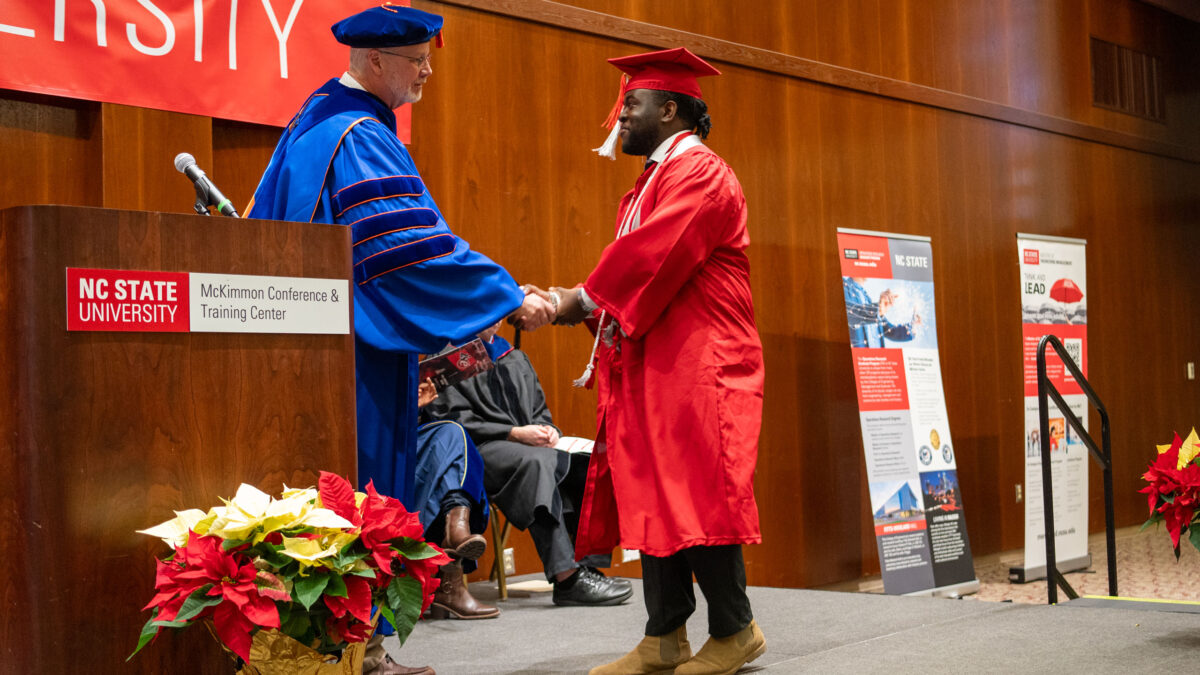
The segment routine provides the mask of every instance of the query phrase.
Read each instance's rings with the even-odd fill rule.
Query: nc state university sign
[[[348,49],[334,40],[329,27],[338,20],[375,4],[369,1],[324,0],[5,0],[0,6],[0,87],[280,126],[285,125],[308,95],[327,79],[341,75],[347,65]]]

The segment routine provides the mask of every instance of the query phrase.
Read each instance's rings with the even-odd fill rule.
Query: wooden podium
[[[173,517],[173,510],[210,508],[245,482],[276,495],[284,483],[292,487],[314,486],[319,469],[356,479],[353,335],[97,332],[66,331],[66,267],[342,279],[351,279],[348,227],[69,207],[37,206],[0,210],[0,465],[5,485],[0,491],[0,623],[0,673],[231,673],[234,665],[203,627],[167,631],[126,664],[148,614],[140,609],[153,597],[154,559],[169,550],[161,541],[135,532]]]

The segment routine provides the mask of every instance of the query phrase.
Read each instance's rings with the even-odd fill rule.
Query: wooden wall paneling
[[[861,462],[857,453],[846,453],[854,441],[846,432],[846,411],[853,415],[854,390],[836,386],[850,369],[849,350],[828,335],[826,296],[832,294],[840,299],[841,285],[826,256],[834,235],[819,226],[824,220],[820,154],[824,111],[816,102],[818,87],[807,83],[782,81],[751,70],[732,68],[728,79],[717,78],[710,85],[714,126],[708,143],[737,171],[749,204],[751,238],[750,257],[757,318],[768,367],[756,493],[760,506],[764,543],[747,549],[747,575],[757,584],[782,585],[800,576],[810,584],[860,575],[857,530],[831,514],[834,506],[859,489]],[[825,398],[831,388],[841,388],[840,402],[850,404],[830,413]],[[752,180],[757,174],[774,176],[771,182]]]
[[[270,126],[214,119],[212,123],[212,167],[208,172],[211,179],[233,203],[240,215],[245,216],[247,208],[260,179],[269,162],[276,144],[282,132],[281,128]]]
[[[191,213],[195,195],[190,180],[175,170],[173,162],[178,153],[187,152],[193,155],[201,168],[207,171],[212,165],[212,118],[106,103],[101,105],[101,121],[103,177],[103,207],[185,213]]]
[[[51,204],[97,205],[101,203],[101,165],[99,159],[99,104],[17,92],[4,91],[0,103],[0,209],[31,203]]]
[[[437,0],[428,6],[448,5],[475,8],[483,11],[621,39],[652,49],[685,45],[701,56],[922,104],[934,106],[1080,138],[1193,161],[1200,159],[1200,136],[1185,120],[1168,126],[1105,116],[1083,119],[1068,119],[1040,110],[1026,110],[1006,101],[1007,85],[994,86],[990,83],[1005,77],[1007,65],[988,62],[982,44],[999,39],[995,33],[1010,34],[1015,42],[1031,31],[1031,26],[987,30],[996,3],[944,1],[934,13],[934,30],[921,44],[923,48],[937,50],[941,68],[950,70],[954,84],[904,82],[840,65],[764,49],[752,40],[741,44],[719,36],[723,33],[698,34],[691,16],[677,12],[661,26],[545,0]],[[1185,114],[1200,115],[1200,105],[1184,95],[1167,98]],[[689,26],[686,30],[665,27],[681,20]],[[1087,73],[1068,73],[1063,78],[1088,77]],[[940,52],[944,45],[958,43],[959,48]],[[865,16],[856,15],[857,24],[870,23]],[[1058,94],[1047,89],[1048,99]],[[1046,68],[1062,67],[1052,62]]]

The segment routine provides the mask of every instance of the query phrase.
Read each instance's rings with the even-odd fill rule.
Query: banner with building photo
[[[937,340],[931,244],[928,238],[841,229],[837,230],[845,302],[873,518],[884,587],[888,594],[925,594],[939,591],[963,593],[977,590],[943,391]]]
[[[1085,260],[1086,241],[1078,239],[1017,234],[1022,306],[1025,473],[1025,543],[1024,570],[1013,570],[1013,580],[1026,581],[1045,576],[1044,510],[1042,497],[1041,446],[1037,383],[1037,346],[1043,335],[1053,334],[1060,340],[1086,377],[1088,356],[1086,331],[1087,315]],[[1088,450],[1051,400],[1049,410],[1050,446],[1053,484],[1056,557],[1060,571],[1085,568],[1091,563],[1087,548],[1088,494]],[[1053,349],[1047,351],[1047,374],[1077,417],[1087,426],[1088,402],[1079,385],[1067,371]]]

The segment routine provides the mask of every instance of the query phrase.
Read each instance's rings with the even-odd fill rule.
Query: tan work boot
[[[732,675],[747,663],[762,655],[766,650],[765,639],[756,622],[752,620],[748,626],[732,636],[721,638],[710,637],[694,657],[675,669],[675,675]]]
[[[647,636],[630,652],[616,661],[590,670],[588,675],[648,675],[671,672],[680,664],[687,662],[692,655],[691,649],[686,636],[686,627],[682,626],[676,630],[663,636]]]

